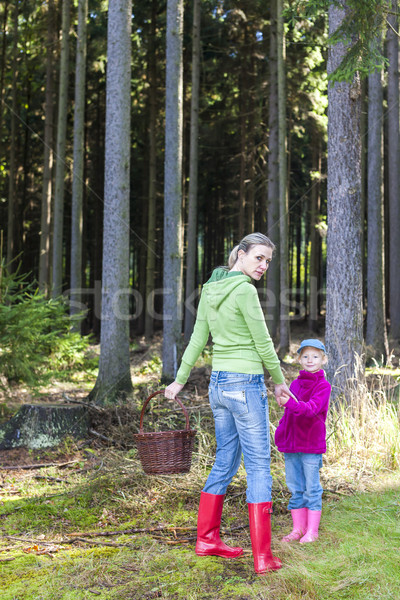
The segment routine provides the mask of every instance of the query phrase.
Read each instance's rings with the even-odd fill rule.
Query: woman
[[[198,518],[198,534],[195,553],[201,556],[210,555],[234,558],[242,554],[242,548],[230,548],[221,541],[219,533],[224,498],[227,487],[239,468],[242,452],[247,476],[247,497],[255,571],[260,573],[281,568],[281,561],[270,553],[271,533],[270,515],[272,511],[271,492],[269,423],[267,397],[263,374],[263,363],[268,370],[275,384],[275,397],[292,395],[285,383],[280,364],[267,329],[256,289],[251,280],[259,281],[271,262],[275,245],[262,233],[254,233],[245,237],[231,253],[227,267],[216,268],[210,279],[203,287],[193,333],[182,359],[175,381],[165,389],[165,396],[172,399],[180,392],[189,377],[190,371],[206,344],[211,333],[213,344],[212,372],[209,389],[209,398],[214,417],[217,446],[215,462],[201,494]]]

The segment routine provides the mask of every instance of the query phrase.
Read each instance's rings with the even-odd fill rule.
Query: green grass
[[[148,477],[142,472],[135,448],[127,451],[92,447],[79,450],[69,439],[54,458],[51,451],[39,458],[34,451],[27,462],[60,461],[59,456],[77,458],[78,462],[64,469],[49,468],[38,471],[0,471],[0,600],[77,600],[93,598],[104,600],[149,600],[159,598],[174,600],[398,600],[400,596],[399,560],[400,542],[400,456],[399,401],[392,391],[398,373],[390,370],[390,375],[370,375],[368,384],[360,382],[348,407],[331,408],[328,425],[328,449],[321,474],[325,491],[319,541],[313,544],[283,544],[280,540],[291,528],[291,519],[286,507],[289,495],[284,482],[283,456],[272,445],[272,461],[274,512],[272,519],[273,552],[283,560],[283,569],[260,577],[254,573],[245,496],[245,472],[242,466],[229,488],[223,514],[224,539],[228,544],[244,546],[244,556],[231,561],[216,557],[199,558],[194,554],[195,532],[199,495],[213,460],[215,445],[212,415],[203,395],[189,390],[191,424],[197,431],[191,471],[188,475]],[[156,384],[158,361],[146,354],[146,360],[136,367],[133,376],[138,380],[131,412],[120,412],[125,427],[115,425],[103,432],[117,440],[131,439],[143,400]],[[146,415],[146,428],[175,428],[174,411],[157,397]],[[272,435],[282,412],[272,400],[270,408]],[[48,481],[36,478],[38,474],[54,477]],[[72,543],[74,534],[84,540]],[[43,548],[52,549],[48,554],[40,554]],[[147,375],[141,371],[144,365],[150,371]]]
[[[290,529],[290,518],[285,508],[287,497],[276,497],[273,519],[273,550],[283,560],[283,568],[278,572],[258,576],[254,574],[247,523],[247,509],[243,493],[245,484],[243,473],[234,481],[224,509],[223,525],[227,530],[223,538],[234,545],[242,544],[245,550],[244,557],[231,561],[216,557],[198,558],[193,551],[198,498],[204,473],[200,462],[195,456],[192,472],[181,476],[151,477],[144,475],[133,453],[108,452],[101,456],[102,465],[86,472],[76,467],[69,470],[46,469],[46,474],[68,480],[69,484],[36,480],[34,471],[10,475],[6,473],[3,481],[0,526],[3,535],[0,545],[0,559],[13,558],[11,562],[0,562],[0,600],[137,599],[166,598],[178,600],[248,600],[252,599],[297,600],[355,599],[378,600],[400,598],[400,579],[398,575],[398,559],[400,547],[400,513],[399,490],[395,473],[388,480],[385,488],[360,494],[353,486],[352,495],[338,499],[336,494],[325,494],[319,541],[311,545],[283,544],[279,538]],[[35,544],[40,548],[45,547],[44,541],[59,549],[50,556],[23,552]],[[149,530],[145,532],[106,536],[90,537],[90,533],[118,531],[133,528]],[[69,543],[72,533],[78,534],[89,542]],[[154,532],[149,529],[160,525],[170,529]],[[22,542],[4,536],[28,540]]]

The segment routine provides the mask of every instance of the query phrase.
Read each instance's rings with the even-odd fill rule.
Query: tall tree
[[[310,195],[310,257],[309,280],[309,316],[308,323],[310,331],[315,333],[319,333],[318,320],[319,311],[318,302],[318,294],[320,278],[321,237],[317,228],[320,211],[320,188],[321,166],[321,135],[317,122],[312,123],[312,166],[314,175]]]
[[[18,27],[19,5],[17,1],[14,6],[13,17],[13,54],[12,65],[13,63],[12,94],[11,127],[10,162],[9,167],[8,211],[7,240],[7,258],[8,268],[12,270],[12,261],[14,257],[14,223],[16,207],[16,168],[17,120],[17,113],[18,109],[17,102],[17,88],[18,70],[17,66],[18,56]]]
[[[186,278],[186,295],[184,329],[184,335],[185,341],[188,341],[193,329],[195,319],[193,297],[195,289],[196,271],[197,243],[197,204],[198,182],[198,142],[199,120],[199,99],[200,77],[200,33],[201,9],[200,0],[194,0],[193,5],[192,55],[192,81],[191,100],[190,133],[189,177],[188,206],[187,243]]]
[[[79,0],[78,7],[78,21],[75,84],[74,130],[73,163],[72,202],[71,229],[71,282],[70,311],[71,317],[78,314],[82,311],[81,303],[82,297],[82,250],[83,204],[84,150],[85,92],[86,70],[86,51],[88,0]],[[81,319],[73,321],[73,326],[76,331],[81,331]]]
[[[361,89],[359,77],[355,75],[351,83],[344,82],[331,84],[328,90],[328,213],[326,339],[328,352],[330,357],[327,369],[329,378],[333,385],[333,398],[345,392],[348,380],[355,376],[358,355],[362,354],[363,331],[361,234],[362,230],[361,199],[361,154],[360,131]],[[340,6],[332,4],[329,9],[329,29],[331,34],[339,27],[346,13],[346,2],[340,2]],[[346,46],[340,42],[330,47],[328,57],[328,74],[332,73],[340,64],[346,51]]]
[[[154,326],[154,290],[156,255],[156,223],[157,175],[157,137],[156,133],[157,115],[157,61],[156,57],[157,5],[157,0],[152,0],[151,8],[151,29],[149,37],[148,54],[149,104],[149,132],[148,136],[149,144],[149,178],[148,201],[147,245],[146,266],[146,283],[145,294],[146,300],[145,323],[145,337],[148,338],[153,334]]]
[[[53,275],[52,286],[52,297],[58,297],[62,292],[63,256],[63,233],[64,211],[64,193],[65,159],[68,103],[69,44],[70,14],[70,0],[62,0],[62,24],[60,61],[57,128],[56,159],[55,193],[54,198],[53,241],[53,258],[52,271]]]
[[[3,158],[3,110],[4,88],[4,77],[6,68],[7,32],[8,12],[9,4],[8,0],[3,1],[2,25],[2,29],[1,33],[2,37],[1,48],[0,73],[0,165]]]
[[[289,254],[288,223],[289,215],[288,204],[287,171],[286,130],[286,110],[285,77],[285,41],[283,15],[283,0],[277,0],[277,62],[278,84],[278,106],[279,128],[279,198],[280,234],[279,245],[280,251],[279,255],[280,267],[280,335],[279,352],[283,358],[289,350],[290,346],[290,327],[289,312],[290,308],[289,303],[290,299],[289,292]]]
[[[368,229],[367,248],[367,304],[366,343],[368,347],[367,353],[379,360],[386,358],[388,351],[385,313],[384,280],[383,219],[383,101],[382,74],[381,69],[369,74],[368,81],[368,179],[367,214]]]
[[[270,35],[269,64],[269,109],[268,122],[269,126],[268,157],[268,234],[279,249],[279,225],[280,221],[279,216],[279,145],[278,92],[277,55],[277,2],[273,0],[271,4]],[[280,306],[279,298],[280,266],[279,250],[276,251],[278,255],[272,262],[268,270],[267,283],[269,297],[267,318],[269,331],[272,337],[276,338],[279,324]]]
[[[163,310],[163,348],[162,352],[163,368],[163,380],[174,379],[181,349],[182,293],[182,136],[183,110],[183,62],[182,49],[183,27],[183,0],[167,0],[167,7],[166,86],[165,138],[164,211],[164,266],[163,275],[164,287]]]
[[[398,17],[397,13],[398,7],[398,0],[391,0],[392,13],[388,15],[387,52],[389,64],[388,69],[387,110],[388,118],[388,186],[389,208],[389,298],[390,323],[390,337],[396,341],[400,341],[400,207],[400,146],[399,123],[399,66]]]
[[[132,14],[131,0],[113,0],[109,5],[107,39],[106,120],[105,157],[104,218],[102,288],[102,312],[99,371],[95,386],[90,395],[91,399],[100,404],[116,402],[132,390],[129,355],[129,193],[130,167],[130,132],[131,46]]]
[[[55,14],[54,0],[49,0],[47,8],[47,28],[46,51],[46,79],[45,102],[44,148],[42,196],[41,207],[40,245],[39,268],[39,287],[41,291],[47,293],[48,289],[50,272],[50,232],[51,210],[52,182],[53,152],[54,104],[54,49],[56,41]]]

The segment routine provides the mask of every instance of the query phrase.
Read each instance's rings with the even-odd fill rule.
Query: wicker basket
[[[146,407],[149,401],[158,394],[162,394],[165,390],[161,390],[154,393],[147,398],[141,411],[139,433],[134,435],[135,442],[137,447],[143,470],[148,474],[167,474],[186,473],[190,471],[192,453],[194,442],[195,430],[190,429],[188,414],[185,407],[179,399],[175,398],[184,413],[186,420],[186,429],[182,430],[159,432],[151,432],[147,433],[143,432],[143,420]]]

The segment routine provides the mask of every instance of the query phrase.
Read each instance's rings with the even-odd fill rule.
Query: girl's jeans
[[[292,495],[288,505],[288,509],[308,508],[309,510],[322,511],[322,497],[323,489],[320,483],[319,471],[322,466],[322,454],[304,453],[284,453],[285,461],[286,483]]]
[[[263,375],[247,374],[217,371],[212,371],[209,389],[209,398],[214,417],[217,446],[215,462],[204,487],[203,491],[212,494],[218,495],[225,494],[227,488],[240,465],[242,451],[244,458],[244,463],[247,475],[247,502],[252,503],[271,502],[272,479],[270,473],[270,447],[269,424],[267,396]]]

